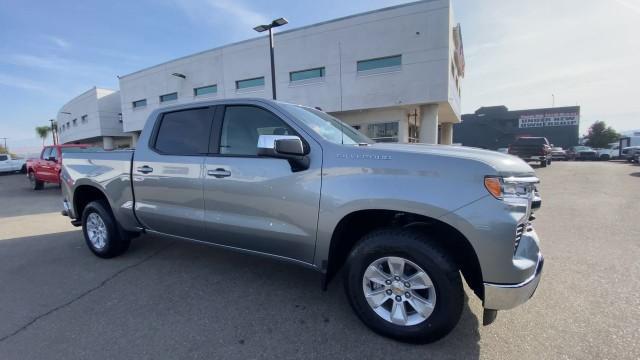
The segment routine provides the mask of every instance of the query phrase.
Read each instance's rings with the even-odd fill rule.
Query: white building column
[[[452,144],[453,130],[453,123],[441,123],[440,126],[440,136],[441,144],[450,145]]]
[[[421,119],[419,131],[419,139],[420,143],[437,144],[438,140],[438,104],[430,104],[428,105],[424,105],[420,107],[420,117]]]
[[[133,132],[132,134],[131,132],[131,142],[130,146],[131,148],[135,148],[139,138],[139,136],[137,132]]]
[[[398,143],[408,143],[409,141],[409,135],[408,122],[406,118],[403,119],[400,119],[399,123],[398,121]]]
[[[114,141],[113,137],[105,136],[103,138],[103,148],[106,150],[113,150],[114,148]]]

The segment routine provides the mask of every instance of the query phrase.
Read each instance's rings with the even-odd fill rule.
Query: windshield
[[[289,104],[280,104],[298,120],[302,122],[323,138],[328,141],[338,144],[356,145],[359,144],[370,144],[374,142],[349,125],[319,110],[301,106]]]

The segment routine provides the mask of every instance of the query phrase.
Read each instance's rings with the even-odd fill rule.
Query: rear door
[[[246,104],[221,106],[216,116],[214,138],[211,145],[216,149],[205,161],[204,193],[205,197],[205,222],[208,230],[206,240],[218,244],[286,257],[310,263],[314,254],[320,196],[322,151],[318,144],[301,136],[302,132],[295,130],[295,124],[287,122],[283,116],[276,113],[278,109]],[[257,143],[259,135],[299,135],[310,148],[310,169],[294,172],[288,160],[262,157],[257,157]]]
[[[205,156],[208,152],[214,107],[199,107],[160,114],[147,144],[139,144],[134,154],[132,174],[135,198],[136,214],[143,225],[150,230],[165,234],[195,239],[202,238],[204,211],[203,186],[203,169]]]

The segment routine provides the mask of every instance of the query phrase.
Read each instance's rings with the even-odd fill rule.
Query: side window
[[[220,146],[220,154],[255,156],[257,155],[257,144],[259,135],[295,135],[294,131],[278,117],[269,111],[253,106],[226,106],[221,133]]]
[[[50,157],[51,149],[50,147],[45,147],[43,151],[41,157],[41,159],[46,160]]]
[[[8,156],[6,155],[0,155],[0,161],[6,161],[8,160]]]
[[[167,113],[163,115],[154,145],[155,149],[164,154],[171,155],[193,155],[206,154],[208,151],[209,138],[212,119],[212,113],[209,108],[199,108]]]
[[[51,151],[49,157],[53,157],[52,158],[57,161],[58,159],[58,152],[57,148],[53,147],[52,146]]]

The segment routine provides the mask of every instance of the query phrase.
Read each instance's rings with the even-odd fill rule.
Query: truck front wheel
[[[112,214],[108,205],[104,200],[90,202],[85,208],[82,215],[82,227],[85,241],[90,250],[97,256],[103,258],[111,258],[122,254],[129,248],[130,242],[130,238],[122,231],[120,231]]]
[[[364,236],[350,254],[344,274],[345,291],[352,307],[358,316],[366,325],[379,334],[402,341],[417,343],[427,343],[435,341],[447,335],[456,325],[460,318],[464,302],[464,293],[458,267],[442,250],[435,246],[429,236],[411,229],[386,229],[376,231]]]

